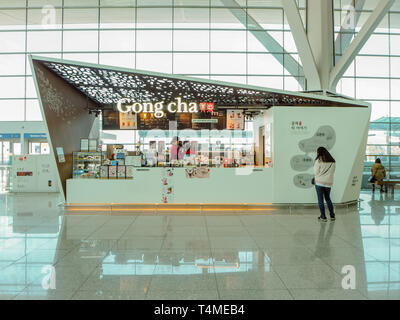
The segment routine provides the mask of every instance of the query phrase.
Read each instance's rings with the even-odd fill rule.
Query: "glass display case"
[[[106,155],[101,152],[73,152],[73,179],[90,178],[100,178],[100,167],[102,163],[102,158]]]
[[[130,138],[119,137],[116,131],[111,132],[117,136],[118,141],[127,141],[131,139],[131,143],[123,143],[123,149],[130,152],[136,152],[141,158],[141,164],[138,166],[147,167],[185,167],[202,166],[224,168],[252,166],[256,166],[256,161],[255,156],[257,151],[255,141],[255,135],[248,123],[246,130],[235,131],[229,130],[216,130],[212,131],[206,130],[199,131],[191,130],[172,131],[164,130],[136,130]],[[172,142],[177,138],[180,143],[180,147],[178,148],[179,156],[176,155],[177,150],[173,151]],[[103,146],[110,144],[115,144],[115,140],[102,140]]]

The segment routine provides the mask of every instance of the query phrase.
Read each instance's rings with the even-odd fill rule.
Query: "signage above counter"
[[[244,114],[243,110],[218,110],[213,102],[185,102],[181,97],[177,97],[173,101],[169,102],[162,101],[156,102],[133,102],[128,98],[123,98],[119,100],[114,110],[106,109],[102,111],[103,130],[150,130],[154,129],[163,130],[183,130],[187,129],[200,130],[226,130],[244,130]],[[227,117],[228,113],[229,119]]]
[[[196,103],[198,102],[185,102],[180,98],[176,98],[174,102],[170,102],[167,104],[163,102],[151,103],[136,103],[123,105],[121,99],[116,110],[102,110],[102,118],[103,130],[150,130],[154,129],[165,130],[181,130],[188,129],[199,130],[203,129],[216,130],[224,130],[226,127],[226,110],[215,111],[215,107],[214,103],[206,102]]]
[[[184,102],[181,97],[174,98],[177,101],[172,101],[167,104],[163,101],[152,103],[154,102],[142,102],[144,103],[137,102],[131,103],[131,100],[128,98],[123,98],[118,101],[117,106],[117,110],[121,113],[149,113],[154,114],[154,118],[161,118],[165,116],[165,108],[168,113],[198,113],[199,111],[213,113],[214,111],[214,103],[206,102],[202,102],[198,105],[197,102]]]

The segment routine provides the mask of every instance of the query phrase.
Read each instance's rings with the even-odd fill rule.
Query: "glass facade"
[[[304,76],[284,67],[289,60],[301,67],[294,42],[280,0],[202,0],[198,1],[190,0],[121,0],[117,1],[103,0],[41,0],[16,1],[0,2],[0,99],[0,121],[42,121],[28,59],[29,54],[161,72],[289,90],[303,90]],[[306,0],[299,0],[298,4],[305,22]]]
[[[30,54],[153,71],[288,90],[300,91],[305,89],[305,80],[297,50],[280,0],[71,0],[3,0],[0,4],[0,122],[19,121],[42,121],[41,114],[28,60]],[[381,157],[391,178],[400,178],[400,96],[398,88],[400,84],[400,5],[397,1],[385,17],[346,72],[336,88],[338,93],[373,103],[364,180],[369,174],[371,164],[377,156]],[[334,0],[335,41],[336,61],[340,58],[377,5],[377,0],[358,1],[364,6],[355,8],[353,19],[346,27],[346,15],[352,0]],[[297,0],[305,27],[307,0]]]
[[[337,86],[337,92],[352,97],[370,102],[372,106],[372,111],[364,171],[364,182],[363,187],[367,185],[366,181],[370,176],[370,168],[377,157],[381,158],[383,164],[388,172],[387,177],[398,180],[400,176],[400,97],[399,93],[400,83],[400,3],[395,1],[389,13],[385,15],[382,21],[368,40]],[[335,0],[335,36],[336,60],[338,60],[347,48],[354,37],[360,30],[378,4],[378,1],[366,1],[362,8],[355,8],[354,21],[346,21],[355,28],[345,25],[347,10],[352,1],[346,0]]]

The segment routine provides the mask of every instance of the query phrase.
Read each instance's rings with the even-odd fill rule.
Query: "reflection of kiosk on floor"
[[[18,233],[41,234],[54,234],[59,232],[60,222],[58,214],[54,214],[58,211],[58,206],[60,198],[58,193],[46,194],[42,199],[42,197],[32,193],[14,194],[13,221],[13,232]]]
[[[126,70],[103,66],[46,58],[32,57],[33,74],[53,149],[58,146],[64,147],[66,164],[58,163],[59,175],[67,203],[114,204],[167,204],[262,205],[280,203],[316,203],[316,197],[311,180],[313,176],[313,160],[318,147],[325,146],[341,165],[337,167],[332,198],[335,203],[344,203],[357,200],[359,196],[371,105],[363,102],[331,96],[290,92],[151,72]],[[99,174],[93,179],[73,179],[71,155],[79,149],[80,137],[89,137],[95,118],[87,109],[102,113],[101,131],[106,132],[132,132],[131,137],[111,144],[103,141],[102,150],[106,156],[99,165]],[[59,111],[55,113],[47,94],[48,90],[56,90],[60,97]],[[126,86],[127,75],[133,88],[147,88],[139,92],[126,88],[126,97],[121,97],[120,86]],[[104,79],[112,76],[112,80],[103,91]],[[133,172],[133,180],[126,179],[128,172]],[[201,175],[187,174],[196,171],[208,173]],[[164,181],[164,176],[167,169],[171,175]],[[88,77],[92,87],[87,89]],[[134,119],[135,129],[130,129]],[[177,137],[180,144],[173,144]],[[71,69],[75,77],[71,80]]]

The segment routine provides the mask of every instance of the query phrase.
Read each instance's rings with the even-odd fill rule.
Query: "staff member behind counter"
[[[183,145],[182,143],[176,135],[172,140],[171,143],[170,156],[170,160],[171,162],[175,162],[183,159],[184,154]]]

